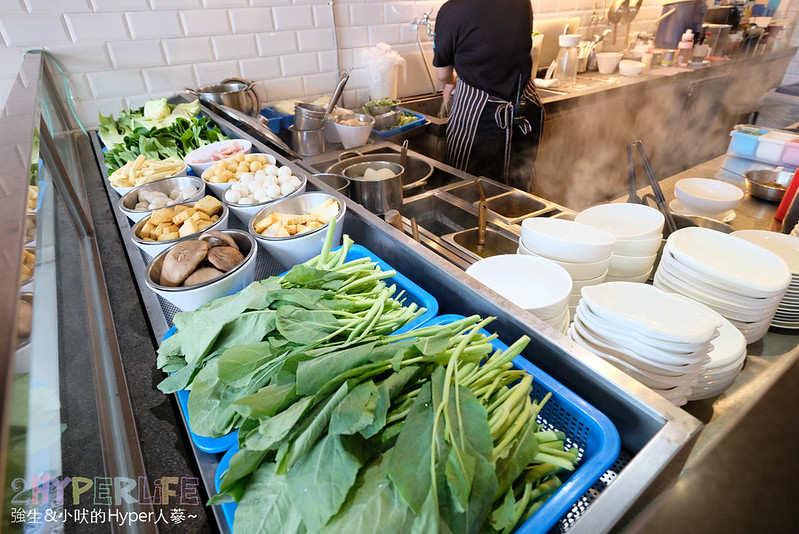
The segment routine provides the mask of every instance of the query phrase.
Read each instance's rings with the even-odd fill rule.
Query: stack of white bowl
[[[742,332],[748,344],[759,340],[767,331],[791,281],[791,272],[783,259],[766,249],[733,236],[701,227],[688,227],[676,231],[669,236],[654,278],[654,287],[681,294],[700,302],[721,314]]]
[[[736,214],[732,211],[743,199],[744,193],[741,187],[721,180],[709,178],[684,178],[677,181],[674,188],[675,198],[669,204],[671,211],[680,215],[696,215],[724,221],[731,221]]]
[[[606,231],[589,225],[568,220],[543,217],[526,218],[522,223],[518,254],[536,256],[552,260],[566,270],[574,281],[568,303],[570,314],[573,315],[580,298],[580,292],[583,287],[600,284],[605,280],[611,260],[616,239],[613,235]]]
[[[758,245],[776,254],[784,260],[791,273],[791,279],[788,288],[775,313],[771,325],[782,328],[793,329],[799,329],[799,236],[789,235],[763,230],[742,230],[731,233],[731,235]]]
[[[678,406],[687,402],[687,398],[707,362],[712,339],[717,336],[722,323],[716,316],[697,304],[646,284],[627,282],[609,282],[596,286],[584,288],[574,321],[567,334],[577,342]]]
[[[566,271],[555,263],[544,258],[512,254],[494,256],[479,260],[466,269],[466,273],[517,305],[533,314],[560,332],[565,334],[570,322],[570,317],[567,305],[572,286],[571,278]]]
[[[799,237],[799,223],[797,223],[794,227],[790,234],[790,235],[795,237]]]
[[[742,369],[747,355],[746,341],[742,333],[724,317],[707,307],[684,296],[675,294],[701,307],[718,318],[722,325],[718,330],[718,336],[711,341],[711,348],[708,354],[709,361],[704,365],[686,400],[690,401],[701,400],[719,395],[730,387]]]
[[[605,281],[619,281],[646,282],[651,275],[658,250],[662,243],[665,218],[659,210],[642,204],[624,203],[614,203],[594,206],[583,211],[576,216],[575,221],[600,228],[615,236],[616,241]]]

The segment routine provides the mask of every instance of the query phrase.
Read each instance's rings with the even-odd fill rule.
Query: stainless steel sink
[[[486,198],[486,206],[491,214],[510,224],[515,224],[526,218],[538,216],[555,211],[557,207],[556,205],[533,195],[487,178],[481,177],[466,181],[464,184],[441,188],[442,193],[453,196],[468,203],[476,208],[479,201],[479,197],[475,183],[479,181]]]
[[[518,247],[518,238],[510,236],[490,228],[486,229],[484,246],[479,244],[477,228],[471,228],[466,230],[443,236],[444,241],[448,243],[471,256],[476,260],[493,256],[505,254],[516,254]]]
[[[441,236],[477,226],[478,219],[477,214],[471,212],[434,195],[422,195],[404,203],[399,212],[408,219],[415,218],[419,226],[436,236]]]

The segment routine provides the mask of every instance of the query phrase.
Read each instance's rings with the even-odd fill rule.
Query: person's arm
[[[444,84],[443,91],[443,99],[445,103],[451,98],[451,94],[455,87],[456,75],[453,66],[451,65],[444,67],[436,67],[436,75],[439,81]]]

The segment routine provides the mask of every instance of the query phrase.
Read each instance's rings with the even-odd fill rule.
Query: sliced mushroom
[[[194,240],[188,240],[176,244],[167,254],[164,259],[160,276],[160,285],[168,287],[176,287],[182,284],[197,268],[205,259],[210,248],[210,244],[206,241]]]
[[[209,250],[207,258],[212,265],[223,272],[228,272],[240,264],[244,259],[243,254],[236,249],[231,248],[233,247],[221,246],[223,247],[214,247]]]
[[[225,246],[234,248],[236,250],[240,250],[234,239],[229,235],[217,230],[210,230],[201,234],[198,239],[207,241],[212,248]]]
[[[204,283],[223,275],[224,273],[212,267],[204,267],[197,270],[186,279],[183,284],[185,286],[191,286]]]
[[[30,302],[24,299],[20,299],[17,308],[17,317],[16,330],[17,342],[18,344],[30,336],[32,328],[32,306]]]

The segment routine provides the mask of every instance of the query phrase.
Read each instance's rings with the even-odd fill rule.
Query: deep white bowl
[[[231,212],[246,226],[253,217],[266,207],[278,201],[296,196],[306,191],[307,183],[307,175],[296,173],[293,175],[300,177],[302,183],[300,187],[295,191],[284,197],[255,204],[249,205],[243,205],[235,203],[231,203],[223,199],[222,202],[227,205]]]
[[[130,237],[135,244],[151,258],[154,258],[162,252],[178,242],[196,237],[200,233],[210,230],[224,230],[228,228],[229,216],[229,211],[226,205],[222,202],[222,210],[217,221],[213,224],[200,232],[176,239],[165,241],[157,241],[153,242],[144,240],[139,237],[139,231],[150,218],[151,214],[139,220],[131,229]],[[187,206],[192,206],[196,203],[186,203]]]
[[[663,214],[657,209],[642,204],[624,203],[610,203],[593,206],[584,210],[575,216],[575,221],[602,229],[612,234],[618,240],[636,240],[662,238],[662,232],[665,221]]]
[[[651,266],[647,271],[642,274],[634,276],[611,276],[609,275],[605,277],[605,282],[620,281],[634,282],[639,283],[645,283],[650,277],[655,266]]]
[[[250,153],[252,149],[252,145],[251,141],[240,139],[232,139],[212,143],[196,149],[188,153],[184,158],[185,161],[196,175],[199,176],[218,160],[203,162],[196,161],[206,159],[210,157],[212,153],[227,148],[236,143],[242,147],[244,153]]]
[[[521,232],[521,240],[525,247],[537,254],[560,261],[580,263],[581,262],[599,262],[608,258],[612,253],[616,238],[607,231],[574,221],[541,217],[534,217],[523,220]]]
[[[340,208],[335,220],[335,226],[333,240],[331,247],[336,247],[340,244],[346,212],[346,204],[343,197],[318,191],[303,193],[283,199],[275,201],[268,206],[263,208],[249,221],[248,230],[260,246],[285,267],[290,268],[297,264],[305,262],[320,254],[328,228],[328,224],[314,230],[293,236],[287,237],[266,237],[256,232],[254,226],[271,212],[276,212],[300,214],[307,213],[330,198],[336,199],[339,203]]]
[[[256,240],[246,232],[232,229],[223,231],[234,239],[245,258],[238,266],[216,279],[205,283],[187,287],[167,287],[161,285],[154,280],[160,280],[160,274],[164,259],[172,245],[158,255],[149,266],[145,278],[146,284],[151,290],[183,311],[191,311],[214,299],[229,295],[241,290],[254,281],[257,252]]]
[[[231,186],[233,182],[221,183],[215,183],[207,181],[207,176],[208,168],[201,175],[207,186],[218,199],[222,200],[227,189]],[[253,153],[253,155],[266,156],[269,162],[274,165],[276,164],[276,158],[270,154],[262,153]]]
[[[584,262],[580,263],[574,262],[565,262],[548,258],[562,267],[569,273],[575,283],[581,281],[588,281],[604,275],[607,271],[610,263],[611,255],[603,260],[596,262]],[[545,257],[531,251],[520,241],[517,254],[529,255],[537,257]]]
[[[648,272],[652,267],[656,258],[656,254],[649,256],[628,256],[613,254],[610,261],[608,275],[615,277],[635,277],[640,276]]]
[[[466,273],[520,307],[545,320],[560,315],[567,306],[569,296],[572,290],[572,281],[565,269],[550,260],[524,255],[509,254],[493,256],[479,260],[466,269]]]
[[[352,114],[350,115],[341,115],[335,118],[334,123],[337,132],[342,144],[345,149],[351,149],[365,145],[374,126],[375,122],[375,118],[365,114]],[[350,125],[342,124],[338,121],[355,118],[366,124],[359,125]]]
[[[630,77],[634,77],[639,75],[642,73],[646,66],[643,62],[634,60],[621,60],[619,64],[619,70],[620,74]]]
[[[604,282],[607,279],[608,271],[607,269],[598,276],[590,279],[578,280],[573,280],[572,296],[577,296],[581,295],[582,288],[588,286],[597,285]]]
[[[660,235],[652,238],[638,239],[618,239],[614,247],[614,254],[618,254],[628,256],[649,256],[656,253],[663,243],[663,239]]]
[[[744,194],[743,190],[732,184],[720,180],[705,178],[684,178],[675,183],[675,195],[678,201],[688,209],[699,215],[704,214],[718,214],[734,209],[742,199]]]
[[[188,176],[180,176],[154,181],[135,188],[121,198],[119,202],[120,209],[131,221],[136,222],[151,214],[153,210],[134,210],[139,194],[144,191],[160,191],[168,195],[174,189],[181,189],[188,186],[195,186],[199,192],[184,202],[196,202],[205,196],[205,181],[198,177]]]

